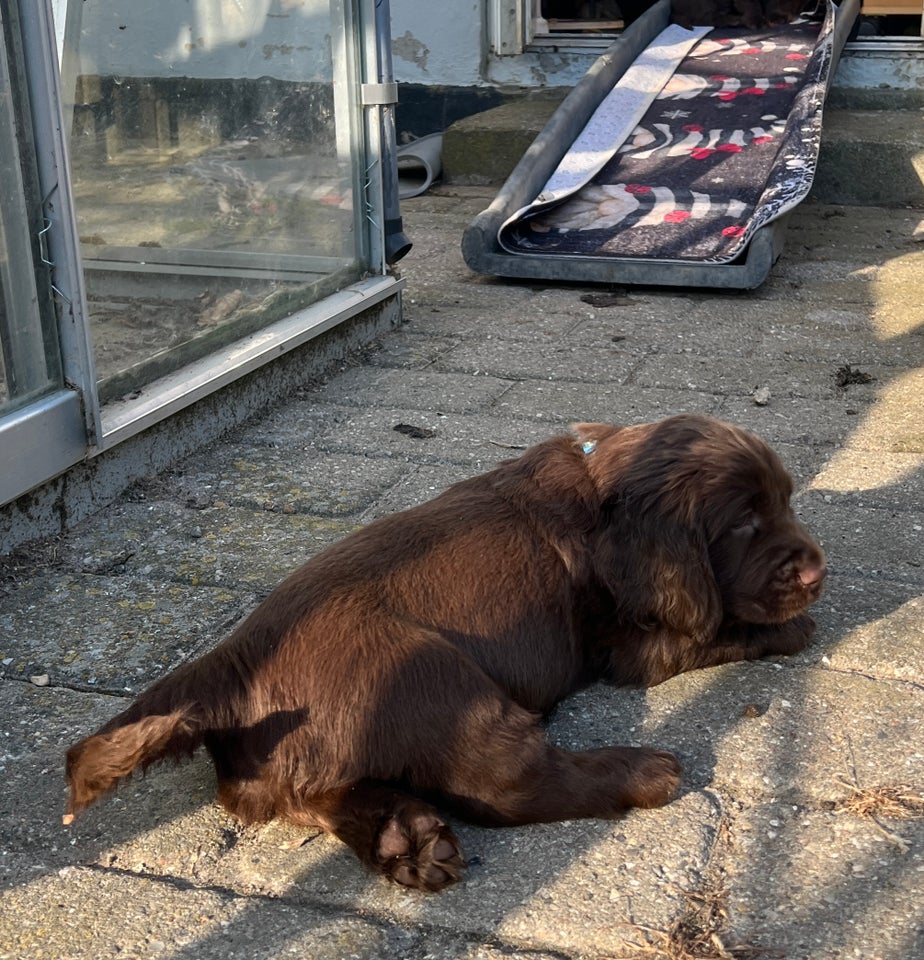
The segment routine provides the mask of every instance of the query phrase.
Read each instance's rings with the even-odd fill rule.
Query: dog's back
[[[421,742],[421,723],[435,729],[451,686],[453,696],[467,696],[460,688],[471,675],[476,689],[487,679],[528,710],[545,711],[573,687],[582,660],[571,621],[582,540],[589,522],[592,491],[578,465],[573,442],[559,437],[490,472],[454,486],[432,501],[368,525],[309,561],[278,587],[225,641],[199,659],[181,667],[141,694],[126,711],[68,751],[67,774],[71,792],[66,822],[141,766],[189,754],[204,744],[216,764],[222,802],[245,821],[266,820],[283,814],[298,800],[288,794],[294,781],[304,790],[322,791],[365,776],[392,780],[430,755],[432,745]]]

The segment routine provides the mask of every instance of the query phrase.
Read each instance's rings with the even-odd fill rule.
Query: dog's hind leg
[[[367,867],[406,886],[432,892],[440,890],[458,880],[465,865],[459,842],[432,805],[399,789],[371,780],[363,780],[349,787],[310,798],[303,806],[304,821],[322,827],[347,844]],[[289,818],[297,821],[302,818],[296,813]]]

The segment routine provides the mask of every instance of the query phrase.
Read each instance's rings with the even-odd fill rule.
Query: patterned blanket
[[[810,191],[820,143],[822,111],[833,50],[834,7],[829,1],[823,23],[805,19],[757,32],[742,28],[696,28],[696,34],[673,25],[656,38],[607,97],[535,201],[506,222],[498,234],[501,247],[515,254],[726,263],[738,258],[757,229],[797,205]],[[633,74],[633,68],[650,69],[652,57],[663,76],[640,109],[637,100],[652,74]],[[680,38],[678,62],[665,71],[657,52],[669,47],[676,54]]]

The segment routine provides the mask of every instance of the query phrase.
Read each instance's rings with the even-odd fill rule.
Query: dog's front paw
[[[465,865],[460,845],[450,828],[426,808],[416,811],[405,809],[397,812],[388,818],[378,835],[376,843],[376,858],[383,873],[402,885],[431,892],[438,891],[460,879],[462,869]]]
[[[682,768],[675,755],[669,752],[645,748],[635,748],[630,777],[626,794],[627,806],[645,808],[662,806],[674,798],[680,785]]]
[[[808,646],[815,631],[816,625],[814,620],[808,613],[803,613],[783,623],[765,627],[761,637],[764,646],[763,655],[790,655],[800,652]]]

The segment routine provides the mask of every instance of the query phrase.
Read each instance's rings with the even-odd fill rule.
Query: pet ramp
[[[838,7],[828,0],[822,16],[759,30],[699,27],[689,30],[670,24],[670,0],[660,0],[614,42],[569,94],[528,149],[491,204],[464,231],[461,252],[475,272],[503,277],[605,283],[752,289],[763,283],[783,249],[786,215],[809,194],[820,147],[822,109],[841,52],[859,11],[859,0],[847,0]]]

